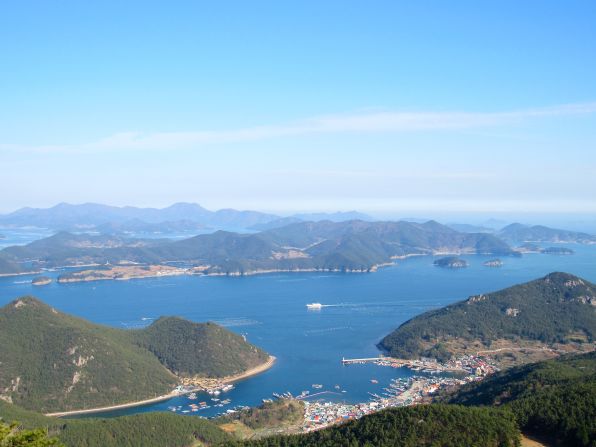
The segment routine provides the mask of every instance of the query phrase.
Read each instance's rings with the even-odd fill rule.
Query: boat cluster
[[[211,396],[209,404],[207,401],[202,401],[197,404],[193,402],[184,406],[169,406],[168,411],[186,413],[196,412],[214,407],[223,408],[231,403],[231,399],[221,399],[217,397],[223,392],[227,392],[235,388],[232,384],[227,384],[220,387],[215,388],[210,388],[204,391]],[[186,394],[188,400],[193,401],[199,399],[196,391],[188,392],[192,389],[182,386],[175,389],[182,394]],[[235,408],[236,409],[229,409],[225,412],[230,413],[236,412],[239,409]]]
[[[390,384],[380,394],[370,393],[372,399],[368,402],[354,404],[327,402],[323,401],[305,402],[305,412],[303,430],[308,431],[316,430],[331,425],[353,419],[357,419],[365,415],[387,408],[413,405],[419,403],[427,396],[431,395],[441,388],[459,385],[478,379],[476,376],[468,376],[463,379],[443,377],[414,376],[406,379],[402,378],[392,379]]]
[[[444,363],[440,363],[433,359],[410,360],[396,359],[390,357],[380,358],[374,361],[375,365],[397,368],[405,367],[417,372],[435,374],[449,372],[457,372],[474,375],[481,377],[491,374],[499,370],[498,369],[495,362],[481,356],[469,355],[460,355]],[[350,362],[353,363],[366,363],[366,360],[361,362]]]

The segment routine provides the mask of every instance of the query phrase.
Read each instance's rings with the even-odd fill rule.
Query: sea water
[[[359,402],[370,400],[370,393],[381,393],[393,378],[410,376],[414,373],[405,368],[395,369],[372,364],[343,366],[342,358],[378,357],[377,344],[381,338],[409,319],[428,310],[444,306],[474,294],[489,292],[541,277],[552,271],[565,271],[596,282],[596,246],[565,245],[574,250],[576,254],[566,256],[528,254],[519,258],[503,257],[504,265],[500,268],[484,267],[483,262],[494,257],[474,255],[463,257],[471,264],[465,269],[445,269],[433,266],[433,256],[413,257],[373,273],[291,273],[236,277],[208,277],[190,276],[155,278],[125,281],[108,281],[32,286],[26,276],[0,278],[0,306],[22,295],[34,295],[60,310],[99,323],[124,329],[143,327],[161,315],[176,315],[195,321],[212,321],[246,336],[247,340],[277,357],[275,365],[268,371],[235,384],[235,389],[217,397],[233,401],[226,408],[214,407],[209,395],[200,393],[194,402],[182,396],[155,404],[102,414],[108,416],[151,411],[167,411],[168,407],[182,406],[182,410],[189,410],[188,404],[205,401],[212,407],[188,415],[212,416],[239,405],[256,406],[274,393],[291,392],[294,396],[307,389],[312,394],[324,391],[323,398],[336,401]],[[307,311],[306,303],[319,302],[327,306],[318,311]],[[323,389],[313,389],[312,384],[323,384]]]

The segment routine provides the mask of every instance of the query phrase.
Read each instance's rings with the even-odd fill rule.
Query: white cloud
[[[84,153],[111,150],[165,150],[195,148],[208,144],[233,143],[264,140],[304,135],[342,133],[394,133],[424,131],[469,129],[500,126],[546,117],[592,114],[596,112],[596,102],[591,103],[571,104],[540,108],[499,112],[400,112],[390,111],[322,116],[279,125],[272,125],[217,131],[199,131],[156,133],[123,132],[92,142],[75,145],[26,145],[0,144],[0,150],[50,152]]]

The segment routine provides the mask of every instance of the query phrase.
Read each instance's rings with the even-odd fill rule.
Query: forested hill
[[[424,313],[406,322],[382,340],[380,346],[396,357],[410,358],[423,356],[438,357],[450,355],[445,346],[455,339],[471,341],[477,340],[487,345],[498,339],[519,339],[539,341],[543,343],[565,343],[573,341],[592,343],[596,334],[596,285],[570,274],[564,273],[551,273],[543,278],[495,292],[473,296],[465,300],[440,309]]]
[[[219,377],[239,373],[264,362],[267,356],[264,352],[244,341],[242,337],[211,323],[199,324],[176,318],[161,319],[145,329],[131,331],[106,327],[61,313],[32,297],[23,297],[0,308],[0,398],[33,410],[48,412],[91,408],[146,399],[169,393],[179,381],[172,371],[185,375],[199,375]],[[180,359],[185,355],[193,356],[191,360]]]
[[[590,447],[596,446],[596,351],[587,354],[567,356],[556,359],[512,368],[495,374],[480,382],[468,384],[454,394],[444,398],[445,402],[468,405],[503,405],[514,413],[520,427],[526,432],[545,437],[554,444],[565,446]]]
[[[154,412],[110,418],[81,418],[61,419],[50,417],[7,403],[0,399],[0,419],[9,423],[18,422],[19,426],[28,429],[42,428],[48,431],[50,436],[57,437],[61,444],[67,447],[189,447],[225,445],[231,441],[230,437],[211,422],[199,417],[189,417],[170,413]]]
[[[63,233],[19,247],[8,247],[0,252],[0,273],[12,273],[21,269],[35,270],[44,267],[133,262],[144,264],[154,264],[179,261],[187,264],[208,266],[207,273],[242,273],[261,270],[295,270],[306,269],[367,271],[396,257],[414,254],[430,254],[439,252],[517,255],[505,242],[492,235],[483,233],[462,233],[433,221],[422,224],[409,222],[373,222],[357,221],[339,222],[323,221],[297,223],[255,234],[243,234],[221,231],[178,241],[129,239],[116,236],[97,236]]]
[[[519,438],[519,432],[511,414],[491,408],[468,408],[459,406],[435,405],[422,405],[418,406],[389,409],[365,416],[361,419],[303,435],[275,436],[253,441],[238,442],[235,446],[256,447],[326,447],[351,446],[398,447],[427,447],[442,446],[465,447],[515,447]]]
[[[269,356],[262,350],[248,343],[240,336],[213,323],[198,324],[176,317],[161,317],[146,329],[133,331],[133,337],[136,342],[150,351],[159,359],[162,364],[179,376],[192,376],[199,375],[211,377],[229,376],[257,366],[267,361]],[[201,343],[189,342],[193,340]]]

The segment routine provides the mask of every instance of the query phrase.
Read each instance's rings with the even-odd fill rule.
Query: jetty
[[[342,362],[344,365],[349,364],[350,364],[373,363],[379,361],[386,361],[393,360],[392,358],[386,357],[382,357],[360,358],[356,358],[348,359],[344,358],[342,358]]]
[[[373,363],[382,366],[389,366],[395,368],[406,367],[415,371],[430,372],[467,372],[467,369],[461,365],[455,365],[443,364],[431,359],[414,360],[406,359],[402,359],[385,356],[378,356],[380,357],[360,358],[348,358],[342,357],[342,365]]]

